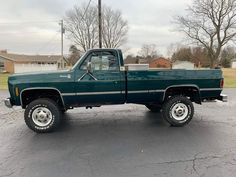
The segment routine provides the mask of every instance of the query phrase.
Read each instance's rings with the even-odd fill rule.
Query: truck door
[[[117,52],[114,50],[94,50],[96,51],[91,51],[77,69],[78,70],[75,77],[75,82],[76,102],[82,105],[87,105],[91,106],[95,105],[112,104],[120,104],[125,102],[125,87],[124,89],[125,81],[124,74],[120,72],[120,64]],[[90,68],[88,71],[88,64]]]

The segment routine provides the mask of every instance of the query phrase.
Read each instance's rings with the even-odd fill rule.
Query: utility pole
[[[101,4],[101,0],[98,0],[98,15],[99,29],[99,48],[102,48],[102,18],[101,7],[102,9]]]
[[[63,21],[62,19],[59,24],[60,26],[61,24],[61,53],[62,61],[64,61],[64,57],[63,50],[64,50],[63,45],[63,36],[65,32]],[[61,63],[61,67],[64,68],[64,63],[65,62]]]

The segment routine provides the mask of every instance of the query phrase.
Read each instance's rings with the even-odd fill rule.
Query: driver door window
[[[109,51],[105,52],[95,52],[91,53],[83,63],[79,69],[86,70],[87,64],[89,62],[91,62],[92,70],[93,71],[117,71],[119,67],[117,58],[115,54],[112,52]]]

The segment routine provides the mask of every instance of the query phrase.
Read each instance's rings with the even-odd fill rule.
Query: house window
[[[0,61],[0,72],[3,72],[4,70],[4,62],[2,61]]]

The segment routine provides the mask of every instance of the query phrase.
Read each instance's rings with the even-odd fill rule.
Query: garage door
[[[15,73],[20,73],[40,71],[50,71],[57,70],[57,64],[14,64],[14,69]]]
[[[233,62],[232,63],[232,68],[236,68],[236,61],[235,61]]]

